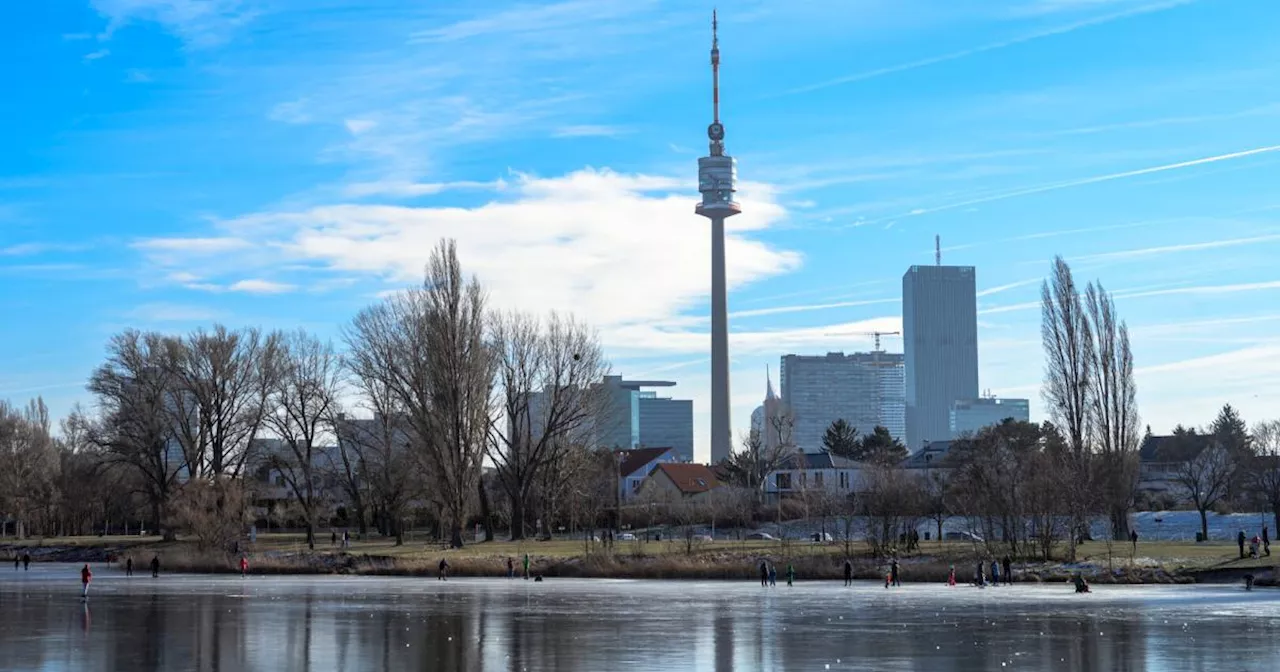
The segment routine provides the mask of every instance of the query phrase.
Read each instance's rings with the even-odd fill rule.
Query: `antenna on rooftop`
[[[940,239],[940,235],[935,235],[935,263],[937,266],[941,266],[941,256]]]

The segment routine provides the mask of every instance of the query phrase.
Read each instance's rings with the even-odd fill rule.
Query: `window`
[[[635,492],[639,490],[642,483],[642,481],[637,479],[632,479],[631,481],[632,491]]]
[[[700,478],[696,478],[696,484],[700,487],[706,487],[706,483],[704,479]]]
[[[848,472],[842,471],[839,474],[839,487],[842,489],[849,489],[849,476]]]
[[[815,487],[820,488],[824,487],[824,473],[820,472],[815,473],[814,483]]]
[[[778,473],[776,476],[776,488],[779,490],[790,490],[792,486],[792,475],[789,473]]]

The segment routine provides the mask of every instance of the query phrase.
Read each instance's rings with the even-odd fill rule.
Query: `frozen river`
[[[1095,594],[1076,596],[1067,585],[1031,585],[985,589],[911,584],[893,591],[868,582],[846,589],[837,581],[764,589],[753,583],[465,579],[450,580],[354,577],[272,577],[134,576],[98,567],[87,603],[79,598],[78,566],[37,564],[28,572],[0,569],[0,669],[45,671],[154,670],[352,670],[961,670],[1275,670],[1280,657],[1280,592],[1229,586],[1096,588]]]

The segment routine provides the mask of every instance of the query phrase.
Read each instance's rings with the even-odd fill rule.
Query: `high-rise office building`
[[[901,439],[904,431],[902,420],[904,415],[903,358],[901,354],[880,352],[844,354],[836,352],[821,356],[787,355],[783,357],[780,376],[783,408],[791,417],[791,442],[804,451],[813,452],[823,449],[822,437],[832,422],[841,418],[855,427],[861,434],[871,433],[876,425],[883,425],[897,438]]]
[[[1029,403],[1027,399],[985,397],[977,399],[961,399],[953,402],[949,415],[949,424],[952,438],[958,438],[963,435],[975,433],[986,427],[1002,423],[1007,419],[1018,421],[1029,421]]]
[[[692,401],[658,397],[656,392],[642,388],[674,387],[676,382],[653,380],[627,380],[619,376],[605,376],[603,380],[593,386],[602,395],[600,412],[583,424],[576,432],[593,446],[610,449],[632,449],[640,446],[673,448],[679,460],[693,461],[693,412]],[[538,419],[547,412],[544,392],[531,394],[529,402],[536,432],[541,429]]]
[[[903,277],[903,328],[905,364],[906,434],[909,449],[915,451],[927,441],[949,440],[951,436],[949,417],[952,404],[959,399],[979,398],[975,270],[972,266],[912,266]]]

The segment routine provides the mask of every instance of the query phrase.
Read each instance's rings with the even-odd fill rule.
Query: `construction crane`
[[[825,336],[874,336],[875,347],[872,353],[873,359],[876,410],[878,422],[883,420],[883,386],[881,378],[881,368],[879,354],[883,351],[881,347],[881,336],[901,336],[901,331],[886,332],[876,331],[868,332],[829,333]]]
[[[881,352],[881,336],[901,336],[901,331],[886,332],[878,331],[871,331],[869,332],[855,332],[833,333],[823,334],[826,336],[873,336],[875,345],[874,352]]]

